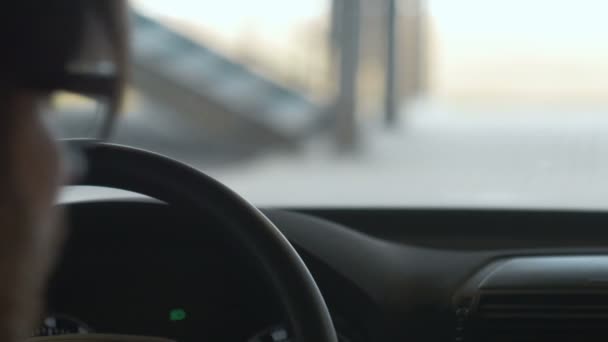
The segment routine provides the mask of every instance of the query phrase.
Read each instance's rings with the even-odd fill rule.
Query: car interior
[[[608,218],[605,213],[533,210],[286,208],[261,209],[287,238],[305,262],[326,301],[340,341],[449,341],[453,340],[544,341],[600,340],[604,338],[607,270],[605,223]],[[102,332],[166,336],[185,341],[209,339],[236,341],[271,333],[285,326],[285,320],[273,289],[235,245],[221,233],[221,226],[200,212],[189,213],[165,203],[149,199],[102,200],[70,203],[70,221],[73,231],[49,295],[51,312],[69,313]],[[187,312],[187,320],[171,320],[170,311],[180,308]]]
[[[95,334],[141,335],[181,341],[307,341],[332,342],[417,341],[604,341],[608,333],[608,185],[603,176],[608,169],[608,133],[606,89],[608,51],[600,38],[608,30],[601,2],[507,1],[371,0],[257,1],[131,1],[133,69],[123,116],[110,142],[69,141],[82,152],[87,172],[58,202],[66,211],[69,236],[49,285],[45,315],[32,335],[40,338]],[[77,128],[81,102],[64,97],[68,129]]]

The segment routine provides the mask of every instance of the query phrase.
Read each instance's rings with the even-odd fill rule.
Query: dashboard
[[[317,282],[328,304],[341,341],[452,341],[485,340],[506,341],[573,340],[575,335],[590,340],[604,335],[608,320],[608,214],[595,212],[408,209],[323,209],[281,208],[263,210],[298,250]],[[177,209],[156,201],[139,198],[69,202],[68,220],[70,232],[63,256],[50,283],[46,313],[36,334],[51,334],[63,331],[132,334],[167,337],[182,341],[220,340],[225,341],[286,341],[290,338],[283,324],[283,314],[266,281],[222,232],[221,226],[209,218],[191,217]]]
[[[461,340],[484,341],[490,339],[500,341],[527,341],[532,338],[538,341],[573,341],[577,340],[602,341],[606,339],[608,312],[608,257],[591,255],[580,256],[541,256],[506,258],[491,263],[470,279],[454,298],[457,317],[457,339]]]
[[[96,203],[71,208],[69,222],[72,229],[65,251],[49,290],[48,317],[71,317],[85,323],[92,331],[100,333],[114,333],[169,337],[182,341],[212,340],[233,341],[245,341],[259,330],[280,322],[280,313],[272,309],[278,306],[264,281],[260,278],[221,233],[221,229],[210,229],[197,224],[182,213],[170,210],[163,204],[147,204],[125,203],[121,205]]]

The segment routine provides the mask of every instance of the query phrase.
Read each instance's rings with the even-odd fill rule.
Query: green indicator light
[[[180,308],[176,308],[178,309],[172,309],[169,313],[169,317],[170,321],[182,321],[186,319],[187,315],[185,310]]]

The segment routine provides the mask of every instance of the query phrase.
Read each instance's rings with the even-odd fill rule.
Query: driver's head
[[[110,111],[115,114],[122,91],[126,58],[126,9],[122,0],[16,0],[0,5],[0,42],[3,46],[0,53],[0,341],[15,341],[29,332],[36,320],[48,271],[53,260],[61,233],[54,223],[56,214],[53,205],[58,188],[65,178],[61,154],[55,140],[46,129],[41,108],[52,93],[62,89],[103,97],[111,102]]]

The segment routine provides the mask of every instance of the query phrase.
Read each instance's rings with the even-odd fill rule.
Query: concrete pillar
[[[355,147],[357,136],[357,102],[356,98],[357,86],[357,79],[359,64],[360,16],[360,0],[334,0],[332,8],[332,30],[331,37],[335,54],[334,59],[338,79],[336,100],[333,107],[335,135],[337,144],[339,149],[351,149]]]

